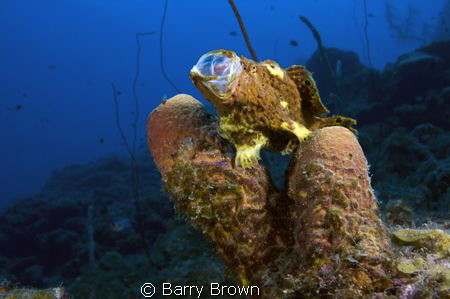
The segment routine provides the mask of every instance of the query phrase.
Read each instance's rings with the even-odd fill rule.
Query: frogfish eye
[[[206,87],[217,96],[221,98],[226,98],[233,92],[237,84],[238,78],[241,71],[241,66],[240,59],[234,52],[225,50],[215,50],[202,55],[197,63],[190,71],[191,78],[197,78]]]

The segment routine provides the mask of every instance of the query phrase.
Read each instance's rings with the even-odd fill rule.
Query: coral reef
[[[336,94],[339,92],[336,88],[336,84],[338,84],[343,92],[348,89],[348,83],[342,82],[344,78],[347,80],[362,70],[363,67],[356,53],[349,51],[345,51],[335,48],[325,48],[322,50],[326,55],[332,70],[336,75],[336,79],[331,75],[327,65],[323,60],[322,55],[319,50],[315,51],[309,60],[307,61],[306,66],[309,70],[314,70],[314,77],[317,83],[318,88],[322,97],[327,96],[332,92]],[[339,81],[336,83],[333,81],[335,80]]]
[[[67,292],[75,298],[140,298],[139,285],[149,281],[158,285],[169,281],[179,285],[208,285],[213,281],[225,285],[236,285],[238,279],[257,280],[261,272],[247,273],[241,269],[230,269],[234,276],[230,276],[205,235],[183,221],[175,220],[171,205],[161,188],[161,177],[146,149],[142,147],[136,156],[140,167],[139,172],[146,236],[151,246],[150,261],[144,253],[142,243],[135,227],[129,159],[118,157],[105,158],[55,171],[41,192],[30,198],[20,199],[0,213],[0,277],[22,284],[14,288],[50,290],[63,283]],[[391,280],[393,286],[379,296],[402,298],[450,298],[449,285],[448,257],[440,258],[428,244],[437,244],[433,242],[398,243],[394,236],[396,231],[407,227],[431,231],[438,229],[448,234],[450,193],[449,185],[450,163],[449,113],[450,109],[450,42],[440,42],[419,49],[414,53],[406,54],[380,72],[364,67],[353,53],[335,49],[325,49],[333,67],[340,65],[338,81],[344,96],[337,98],[326,69],[316,53],[305,66],[313,73],[324,104],[333,112],[358,119],[358,139],[371,166],[371,181],[382,216],[392,237],[393,266],[399,275]],[[333,256],[325,254],[315,262],[330,262],[317,272],[318,265],[310,268],[314,271],[300,273],[300,269],[310,269],[300,252],[292,245],[303,240],[294,231],[292,213],[300,216],[303,199],[294,200],[272,186],[271,178],[281,190],[291,173],[285,173],[289,160],[302,158],[299,152],[282,156],[277,152],[261,152],[262,164],[267,166],[267,173],[262,166],[234,172],[235,147],[221,138],[215,118],[204,112],[200,104],[191,98],[183,97],[191,104],[182,113],[173,102],[167,100],[161,123],[153,123],[159,134],[150,140],[162,151],[154,154],[162,172],[168,173],[178,159],[194,157],[193,165],[208,154],[208,162],[198,167],[195,174],[201,176],[210,171],[209,164],[216,172],[213,177],[220,181],[211,183],[202,196],[215,194],[223,182],[231,182],[242,177],[242,186],[252,186],[239,192],[227,189],[228,194],[243,194],[243,203],[255,203],[252,192],[262,196],[272,193],[273,199],[264,202],[266,214],[248,220],[260,219],[271,222],[272,235],[277,236],[281,232],[272,229],[282,227],[281,233],[291,236],[269,239],[272,260],[263,260],[260,269],[273,267],[273,272],[262,278],[263,285],[274,289],[277,284],[286,291],[285,297],[299,296],[303,293],[318,297],[332,297],[323,293],[329,288],[335,288],[330,294],[346,296],[336,283],[342,273],[333,269],[340,264],[346,280],[368,262],[364,253],[356,251],[365,244],[342,242],[343,250]],[[315,229],[319,234],[320,245],[334,246],[341,245],[328,234],[328,224],[335,226],[341,219],[344,230],[358,231],[353,226],[360,218],[333,201],[330,210],[322,208],[316,210],[331,212],[322,230]],[[202,209],[218,215],[211,220],[200,218],[203,222],[226,218],[230,215],[246,215],[251,212],[246,205],[238,214],[231,207],[221,214],[222,204],[218,199],[214,206],[202,201]],[[182,167],[170,183],[176,184],[175,178],[183,178],[183,184],[195,183]],[[246,222],[240,218],[224,225],[235,235],[241,232],[235,228],[237,221]],[[221,244],[228,240],[218,224],[215,233]],[[297,177],[306,182],[310,175],[320,179],[321,172],[308,173]],[[322,161],[303,168],[312,170],[328,165]],[[267,176],[267,184],[252,178],[252,174]],[[324,189],[339,186],[346,190],[338,181],[325,184]],[[89,257],[90,242],[95,242],[93,263]],[[324,130],[314,131],[309,142],[315,142],[316,135]],[[297,270],[287,267],[292,260],[299,266]],[[231,255],[233,247],[231,243],[223,255]],[[336,222],[330,221],[333,211],[338,211]],[[191,209],[187,219],[194,218],[197,212]],[[93,237],[89,238],[87,226],[93,227]],[[222,203],[237,207],[230,198]],[[343,255],[353,245],[357,250]],[[196,160],[192,152],[204,154]],[[180,205],[190,206],[186,200],[181,200]],[[330,201],[325,195],[323,201],[327,205]],[[90,206],[93,210],[92,216],[87,215]],[[256,266],[262,260],[252,259]],[[378,287],[387,281],[379,279]],[[243,236],[253,233],[245,229]],[[262,236],[250,236],[252,241]],[[365,277],[362,273],[359,288]],[[307,141],[301,148],[309,148]]]
[[[258,165],[250,169],[234,167],[232,146],[217,133],[217,124],[198,101],[187,95],[178,95],[162,104],[151,113],[147,125],[149,147],[153,154],[156,165],[161,172],[165,188],[171,195],[177,211],[207,235],[231,271],[242,285],[259,285],[265,297],[327,296],[331,294],[338,296],[349,297],[381,292],[391,285],[390,277],[395,270],[387,236],[377,215],[375,198],[371,189],[365,157],[355,137],[349,130],[339,127],[332,127],[316,130],[309,141],[302,143],[295,154],[288,171],[287,194],[275,188],[264,166]],[[161,134],[162,127],[168,134]]]
[[[96,298],[140,298],[139,287],[149,278],[149,272],[157,273],[158,269],[151,266],[143,253],[143,246],[135,228],[133,204],[130,199],[132,193],[129,174],[129,164],[126,158],[110,157],[83,165],[72,165],[54,173],[41,192],[32,198],[23,199],[9,206],[0,216],[0,276],[14,282],[20,282],[20,288],[31,287],[43,289],[63,284],[68,293],[77,298],[88,298],[92,295]],[[160,177],[154,169],[154,165],[147,153],[141,150],[138,156],[141,167],[140,172],[143,183],[140,190],[145,203],[142,210],[146,213],[145,224],[146,234],[149,242],[154,243],[159,235],[166,232],[169,219],[174,216],[171,208],[160,189]],[[120,267],[107,267],[105,261],[112,256],[120,257]],[[91,263],[88,252],[92,241],[95,242],[94,258],[96,262],[95,268]],[[87,226],[89,222],[93,229],[93,240],[89,239]],[[88,217],[88,206],[93,206],[92,218]]]
[[[450,140],[448,133],[450,114],[450,91],[450,41],[441,41],[422,47],[411,53],[407,53],[399,57],[395,63],[388,64],[382,72],[369,69],[360,64],[355,55],[336,49],[326,49],[333,65],[341,60],[343,76],[337,79],[343,93],[344,102],[333,95],[332,84],[327,76],[327,67],[318,59],[320,55],[317,51],[305,65],[313,72],[324,103],[334,111],[358,119],[358,136],[372,170],[373,184],[383,212],[393,208],[388,202],[402,200],[404,204],[415,212],[411,221],[417,225],[437,217],[444,219],[449,217],[450,189],[448,189],[449,165],[448,161]]]

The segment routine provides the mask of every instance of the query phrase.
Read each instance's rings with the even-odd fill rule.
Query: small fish
[[[230,31],[229,34],[231,36],[236,36],[237,34],[237,32],[235,31]]]
[[[104,142],[104,140],[101,136],[99,139],[100,144],[103,144]]]
[[[368,17],[374,17],[374,14],[372,13],[368,13]]]
[[[141,87],[145,87],[145,85],[146,85],[144,81],[143,80],[140,84]]]
[[[15,109],[16,111],[20,111],[22,109],[22,105],[21,104],[17,104]]]
[[[117,90],[117,94],[118,96],[122,95],[122,92],[119,90]]]
[[[55,70],[56,68],[56,66],[54,65],[48,65],[48,70]]]
[[[298,46],[298,42],[297,41],[292,39],[292,40],[289,41],[289,44],[294,47],[297,47]]]

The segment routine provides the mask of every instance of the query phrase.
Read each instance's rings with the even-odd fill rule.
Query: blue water
[[[116,126],[111,86],[112,81],[122,93],[119,97],[121,120],[127,136],[131,139],[134,108],[132,93],[132,83],[136,68],[136,32],[155,32],[141,38],[141,71],[137,84],[140,107],[139,111],[138,132],[140,142],[145,142],[145,122],[147,114],[165,98],[177,93],[162,75],[160,67],[160,25],[165,1],[71,0],[3,0],[0,5],[0,202],[4,204],[14,198],[30,195],[39,190],[54,170],[73,163],[81,163],[112,154],[126,154]],[[299,14],[308,17],[320,32],[325,46],[355,51],[363,62],[368,65],[368,53],[365,49],[364,26],[366,14],[371,59],[370,63],[377,69],[383,69],[387,63],[395,61],[398,56],[433,40],[433,34],[441,24],[439,15],[445,0],[420,1],[406,0],[387,1],[367,0],[367,15],[361,0],[320,0],[314,1],[236,0],[254,48],[260,59],[275,59],[284,67],[305,62],[316,49],[316,43],[310,31],[298,19]],[[169,76],[180,91],[202,98],[188,78],[188,72],[202,54],[216,48],[225,48],[250,57],[237,22],[227,0],[199,1],[169,0],[163,38],[164,65]],[[386,18],[386,3],[390,3],[395,14],[395,20],[409,28],[410,38],[399,38]],[[295,40],[298,46],[291,46],[291,40]],[[408,23],[408,13],[414,22]]]

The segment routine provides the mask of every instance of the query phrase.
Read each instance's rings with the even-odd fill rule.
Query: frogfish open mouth
[[[233,92],[242,69],[240,59],[233,51],[223,50],[214,50],[201,56],[197,63],[190,71],[190,76],[192,80],[201,84],[216,96],[220,98],[226,98]]]

